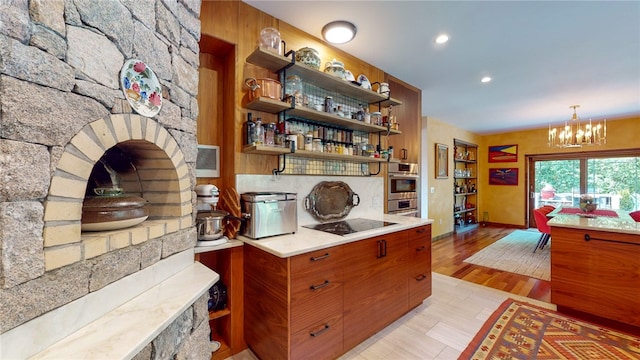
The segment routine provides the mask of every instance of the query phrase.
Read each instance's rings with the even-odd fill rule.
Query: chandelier
[[[593,123],[591,119],[587,122],[582,122],[577,115],[576,110],[581,105],[573,105],[568,108],[573,108],[573,114],[570,120],[565,122],[564,126],[560,126],[557,128],[549,126],[548,143],[550,147],[579,147],[591,145],[601,145],[606,144],[606,119],[601,122]]]

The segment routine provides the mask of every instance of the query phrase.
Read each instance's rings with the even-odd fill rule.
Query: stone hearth
[[[109,324],[112,332],[142,333],[125,349],[110,350],[109,337],[98,339],[83,335],[98,349],[139,359],[178,358],[206,358],[209,351],[206,290],[218,275],[193,262],[196,233],[194,229],[196,134],[200,25],[200,0],[17,0],[0,2],[0,319],[0,358],[60,357],[58,342],[90,331],[90,322]],[[116,145],[133,157],[142,196],[148,203],[149,218],[141,224],[126,229],[97,232],[81,232],[82,205],[90,173],[102,154]],[[158,115],[148,118],[133,113],[119,86],[119,72],[126,59],[141,59],[155,72],[163,89],[163,107]],[[153,295],[159,288],[167,291],[166,298],[185,291],[167,312],[141,326],[117,317],[118,312],[141,308],[132,298],[165,298]],[[150,313],[164,304],[148,301]],[[73,344],[72,350],[85,347],[81,340]]]

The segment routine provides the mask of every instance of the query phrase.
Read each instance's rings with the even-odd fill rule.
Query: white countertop
[[[614,232],[640,235],[640,222],[636,222],[624,211],[617,211],[619,217],[607,217],[603,216],[589,217],[585,217],[574,214],[557,214],[547,223],[553,227],[560,227],[582,229],[588,229],[592,230]]]
[[[385,215],[377,217],[367,217],[368,219],[392,222],[396,224],[383,227],[376,229],[358,232],[342,236],[324,232],[299,226],[296,233],[265,238],[256,240],[241,236],[238,238],[245,243],[254,246],[279,257],[284,258],[334,246],[348,243],[393,232],[395,232],[433,223],[433,219],[428,219],[404,216],[392,215]]]

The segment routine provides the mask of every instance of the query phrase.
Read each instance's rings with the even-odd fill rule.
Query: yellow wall
[[[428,177],[428,188],[422,190],[422,200],[424,204],[424,198],[428,198],[428,218],[435,220],[432,226],[432,237],[452,232],[453,228],[453,209],[454,205],[453,194],[454,190],[453,179],[453,140],[458,139],[470,143],[479,144],[480,138],[479,136],[463,129],[455,127],[431,117],[423,117],[423,126],[426,125],[427,133],[426,143],[423,144],[423,153],[427,152],[427,171],[421,172]],[[435,148],[436,144],[444,144],[448,146],[449,155],[448,160],[449,175],[447,179],[435,179]],[[486,156],[484,149],[478,148],[478,157]],[[432,186],[434,191],[431,191]]]
[[[601,146],[585,147],[578,149],[549,148],[546,139],[548,128],[544,128],[487,135],[477,135],[431,118],[426,120],[428,137],[425,145],[430,165],[434,163],[435,143],[443,143],[449,145],[449,179],[435,179],[433,165],[428,169],[429,187],[435,187],[435,193],[429,194],[428,188],[422,193],[428,196],[429,211],[428,217],[434,219],[433,238],[453,232],[452,210],[453,206],[453,183],[451,171],[453,163],[452,150],[453,139],[456,138],[478,144],[478,215],[481,220],[483,212],[489,212],[489,222],[524,227],[526,224],[526,182],[525,155],[555,154],[565,152],[584,152],[619,149],[640,149],[640,117],[636,116],[607,122],[607,144]],[[514,167],[519,169],[518,186],[501,186],[488,184],[488,168],[509,168]],[[509,163],[488,163],[488,147],[498,145],[512,145],[518,145],[518,155],[517,162]]]

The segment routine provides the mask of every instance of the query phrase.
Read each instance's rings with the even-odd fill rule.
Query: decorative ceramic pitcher
[[[326,73],[337,77],[341,79],[346,79],[346,71],[342,62],[338,61],[334,58],[333,60],[326,63],[324,71]]]

